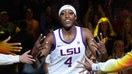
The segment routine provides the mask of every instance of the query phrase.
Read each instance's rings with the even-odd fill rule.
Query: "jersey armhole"
[[[52,32],[53,37],[54,41],[54,43],[52,47],[51,46],[51,51],[53,51],[56,47],[56,40],[54,32]]]
[[[80,26],[80,31],[83,44],[85,45],[85,43],[83,35],[82,28]]]

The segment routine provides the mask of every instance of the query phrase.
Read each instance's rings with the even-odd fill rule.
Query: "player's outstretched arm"
[[[43,42],[46,37],[47,36],[43,36],[41,33],[39,37],[37,40],[34,45],[33,50],[32,48],[31,54],[36,61],[33,65],[35,68],[39,66],[41,63],[39,58],[38,58],[41,53],[41,51],[43,48]]]
[[[98,42],[93,39],[92,40],[94,44],[91,44],[92,46],[96,48],[96,57],[98,61],[102,61],[106,60],[106,59],[108,55],[107,56],[107,51],[105,45],[104,40],[102,36],[102,33],[100,33],[100,38],[97,34],[97,37],[96,35]]]

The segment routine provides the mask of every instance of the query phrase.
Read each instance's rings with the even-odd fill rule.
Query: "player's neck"
[[[62,34],[69,35],[67,34],[71,35],[69,34],[74,34],[75,33],[75,29],[76,29],[74,25],[73,27],[72,27],[69,29],[62,28]]]

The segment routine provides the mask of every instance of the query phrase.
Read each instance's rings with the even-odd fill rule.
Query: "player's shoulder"
[[[89,29],[85,27],[75,26],[76,28],[80,28],[84,31],[90,30]]]
[[[85,27],[80,27],[82,28],[82,32],[86,32],[87,33],[91,31],[89,29]]]
[[[92,33],[88,28],[82,27],[82,34],[85,40],[85,38],[91,38],[92,37]]]
[[[48,33],[45,40],[50,41],[48,42],[53,42],[54,38],[52,32]]]

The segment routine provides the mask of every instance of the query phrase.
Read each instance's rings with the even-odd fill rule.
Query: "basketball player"
[[[77,18],[77,14],[75,8],[73,6],[69,5],[64,5],[59,9],[59,13],[58,13],[60,20],[62,24],[62,28],[60,28],[56,30],[51,33],[49,33],[44,41],[43,45],[43,49],[39,50],[41,51],[40,53],[40,57],[46,57],[50,52],[50,63],[48,69],[48,74],[78,74],[81,69],[75,67],[79,65],[81,65],[76,61],[80,61],[84,62],[85,60],[86,59],[82,56],[85,54],[86,48],[88,45],[88,48],[92,51],[95,56],[102,55],[106,54],[106,51],[105,46],[101,47],[102,48],[97,49],[90,44],[92,44],[94,45],[95,43],[93,39],[93,36],[91,32],[86,28],[82,28],[78,26],[76,26],[75,22]],[[33,48],[32,54],[34,57],[36,59],[38,54],[35,54],[40,51],[35,48]],[[40,45],[39,42],[36,42],[35,46]],[[98,39],[101,45],[103,42],[99,39]],[[40,36],[40,44],[42,40]],[[102,51],[102,53],[98,53],[98,51]],[[43,59],[40,60],[43,61]],[[100,46],[99,43],[98,45]]]

